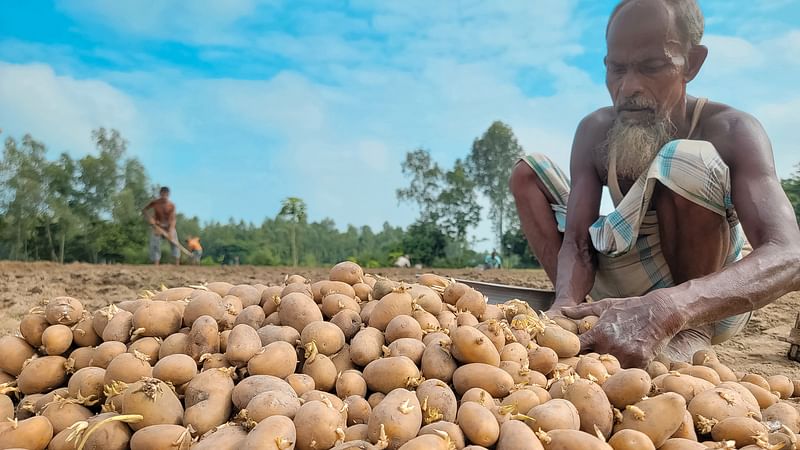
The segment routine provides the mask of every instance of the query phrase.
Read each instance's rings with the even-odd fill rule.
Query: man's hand
[[[551,306],[545,313],[551,319],[558,316],[565,316],[562,312],[562,308],[574,307],[580,303],[570,299],[561,299],[557,298]]]
[[[604,300],[560,309],[563,315],[572,319],[579,319],[594,314],[600,318],[592,329],[580,336],[582,352],[592,351],[603,354],[608,353],[616,356],[623,368],[634,367],[644,368],[664,349],[669,342],[686,324],[686,319],[669,297],[654,291],[641,297],[636,297]]]

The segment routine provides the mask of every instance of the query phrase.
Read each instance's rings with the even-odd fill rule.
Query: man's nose
[[[635,96],[643,94],[643,86],[639,76],[634,70],[628,70],[623,76],[620,85],[619,93],[621,97],[625,99],[634,97]]]

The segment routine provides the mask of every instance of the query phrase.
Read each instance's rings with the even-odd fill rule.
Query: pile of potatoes
[[[18,448],[63,450],[228,449],[314,450],[377,449],[619,450],[735,448],[799,450],[800,412],[789,396],[800,395],[800,381],[781,376],[767,377],[735,372],[720,363],[712,352],[698,352],[691,363],[654,362],[646,369],[623,369],[612,355],[581,354],[578,334],[589,330],[598,318],[576,321],[537,314],[527,303],[516,300],[493,306],[475,289],[429,273],[411,285],[367,274],[356,264],[344,261],[331,269],[329,279],[313,282],[297,275],[288,276],[282,286],[240,285],[218,282],[146,293],[139,299],[122,301],[90,313],[75,298],[59,297],[29,312],[21,321],[18,334],[0,337],[0,410],[6,420],[0,423],[0,449]]]

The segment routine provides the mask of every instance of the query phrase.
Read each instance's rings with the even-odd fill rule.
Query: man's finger
[[[581,347],[581,353],[585,353],[593,351],[596,343],[596,333],[593,328],[588,331],[580,335],[579,336]]]
[[[606,301],[598,301],[600,302],[586,303],[569,307],[562,307],[560,311],[564,315],[572,319],[580,319],[587,316],[592,315],[599,317],[606,308],[608,304]]]

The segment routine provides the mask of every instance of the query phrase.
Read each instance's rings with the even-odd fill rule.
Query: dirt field
[[[288,268],[268,268],[244,266],[204,267],[99,266],[82,264],[61,265],[46,263],[22,263],[0,262],[0,330],[4,333],[13,332],[25,312],[42,301],[58,296],[67,295],[80,299],[90,311],[112,302],[133,299],[144,289],[158,289],[162,285],[173,287],[212,281],[227,281],[233,283],[280,283],[292,270]],[[783,374],[800,379],[800,363],[789,361],[786,356],[789,345],[779,339],[787,336],[800,306],[800,291],[784,297],[756,313],[744,332],[717,349],[723,362],[736,369],[767,375]],[[508,270],[436,270],[443,275],[547,289],[550,285],[542,271]],[[410,269],[381,269],[373,272],[398,280],[411,281],[417,271]],[[315,281],[327,277],[327,269],[301,269],[296,272]]]

